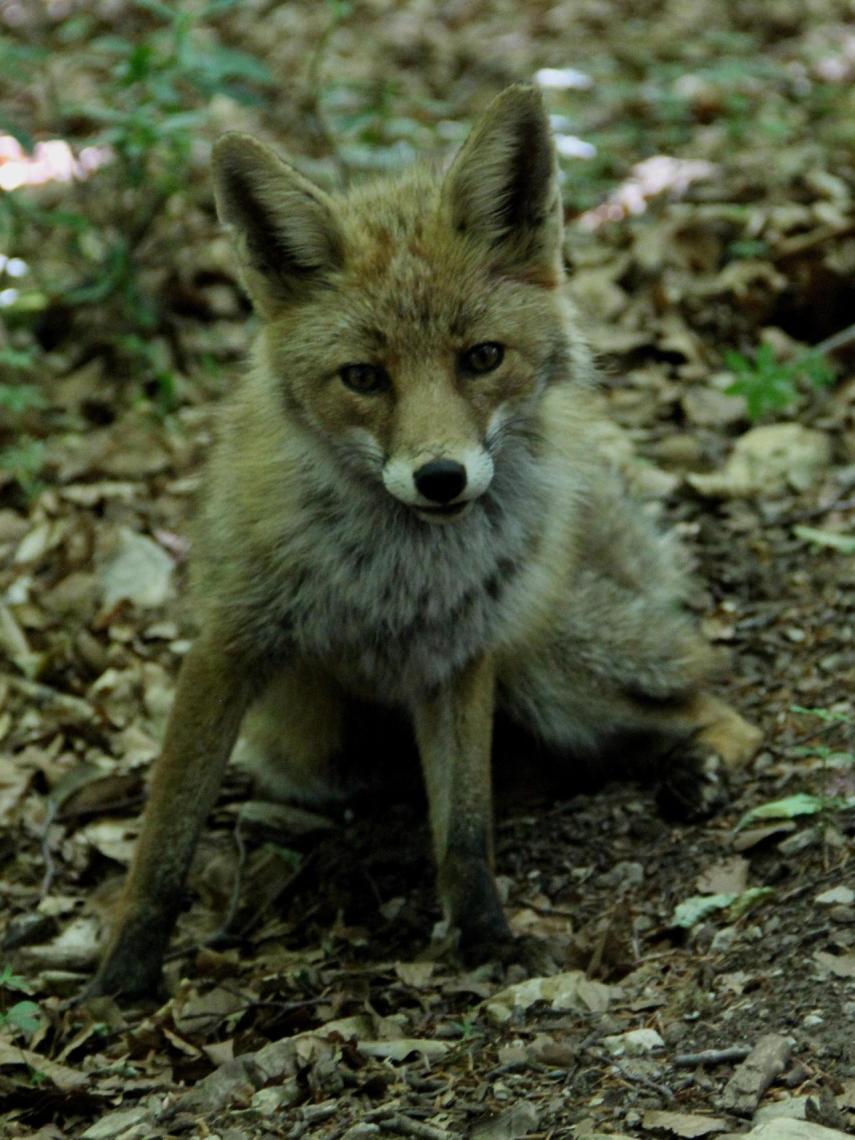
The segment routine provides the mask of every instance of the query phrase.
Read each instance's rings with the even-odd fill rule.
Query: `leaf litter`
[[[18,402],[0,424],[0,447],[18,447],[0,479],[0,836],[3,844],[3,958],[30,983],[39,1026],[0,1023],[0,1127],[11,1136],[155,1137],[175,1135],[505,1137],[749,1136],[755,1140],[834,1140],[853,1125],[851,872],[855,574],[851,557],[855,403],[852,339],[827,354],[836,377],[815,387],[798,362],[851,323],[855,230],[843,118],[855,73],[844,4],[770,5],[746,15],[714,4],[665,5],[656,19],[638,19],[621,3],[514,5],[498,0],[468,9],[452,4],[427,16],[419,4],[346,6],[224,5],[209,30],[290,78],[287,97],[254,105],[221,95],[178,210],[154,222],[151,242],[168,250],[148,271],[168,321],[156,349],[176,378],[177,400],[168,415],[110,367],[112,332],[96,304],[64,341],[58,311],[40,329],[48,351],[20,324],[11,360],[39,351],[38,400]],[[231,773],[193,867],[189,899],[166,973],[172,996],[158,1008],[121,1009],[106,999],[77,1004],[135,836],[146,768],[156,754],[176,672],[194,631],[180,603],[193,498],[212,433],[213,407],[246,344],[245,312],[229,249],[213,225],[204,154],[218,129],[256,130],[323,168],[332,138],[351,167],[459,138],[488,93],[541,71],[562,133],[587,145],[562,145],[572,286],[603,364],[603,400],[614,424],[600,442],[650,508],[675,526],[700,565],[694,608],[733,657],[722,690],[765,731],[754,768],[732,777],[732,802],[708,823],[670,829],[657,818],[646,791],[618,784],[564,798],[533,786],[500,799],[496,859],[515,930],[547,942],[552,969],[530,979],[515,967],[464,972],[430,930],[435,918],[424,810],[404,797],[330,817],[253,802],[239,769]],[[59,264],[58,230],[43,250],[21,248],[35,266]],[[325,35],[319,94],[305,67]],[[374,112],[370,98],[391,83],[393,115]],[[68,41],[51,65],[67,72],[77,50]],[[826,100],[825,119],[808,109],[814,89]],[[2,990],[1,1019],[21,996]],[[756,375],[767,381],[767,404],[757,404]],[[803,1117],[761,1118],[771,1106]],[[836,710],[830,720],[797,709]]]

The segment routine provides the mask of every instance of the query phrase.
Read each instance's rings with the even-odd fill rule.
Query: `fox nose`
[[[449,503],[463,492],[466,486],[467,476],[465,467],[456,461],[445,459],[436,459],[425,464],[415,471],[413,477],[418,492],[425,498],[441,504]]]

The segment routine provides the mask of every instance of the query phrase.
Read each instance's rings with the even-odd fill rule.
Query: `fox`
[[[744,764],[756,749],[760,733],[712,691],[718,660],[687,605],[690,577],[675,541],[634,504],[597,443],[596,374],[581,321],[568,295],[563,254],[564,211],[549,116],[537,87],[520,82],[494,97],[449,165],[427,162],[332,192],[321,188],[255,137],[229,132],[216,143],[212,157],[215,203],[259,324],[244,378],[224,403],[193,546],[191,586],[199,632],[183,662],[135,853],[91,992],[138,997],[156,991],[194,850],[237,740],[279,773],[296,796],[311,800],[340,775],[349,700],[400,711],[411,728],[426,793],[439,903],[466,961],[513,960],[516,943],[502,906],[493,870],[493,725],[498,714],[535,741],[557,767],[617,740],[662,760],[661,803],[688,815],[699,806],[706,757],[719,756],[724,768]]]

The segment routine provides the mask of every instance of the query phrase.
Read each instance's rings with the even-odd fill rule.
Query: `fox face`
[[[568,375],[567,312],[560,292],[562,219],[553,148],[539,93],[517,86],[498,99],[443,178],[427,167],[338,195],[328,195],[255,140],[242,135],[227,135],[215,148],[215,185],[219,212],[235,237],[244,280],[262,320],[261,348],[267,373],[280,384],[282,407],[323,441],[332,454],[427,523],[448,523],[464,517],[491,486],[507,435],[529,421],[548,385]]]

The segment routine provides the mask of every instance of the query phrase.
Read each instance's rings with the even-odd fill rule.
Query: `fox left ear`
[[[330,272],[341,266],[342,243],[332,203],[320,189],[258,140],[244,134],[228,133],[217,142],[212,158],[215,198],[220,219],[232,233],[238,251],[244,283],[256,306],[264,313],[274,312],[276,307],[307,296],[311,290],[323,284]]]
[[[481,239],[494,249],[498,268],[550,286],[558,283],[563,277],[562,256],[563,210],[559,191],[557,161],[546,109],[539,89],[529,84],[517,84],[506,89],[493,100],[458,154],[446,178],[443,195],[449,209],[451,223],[457,232]]]

